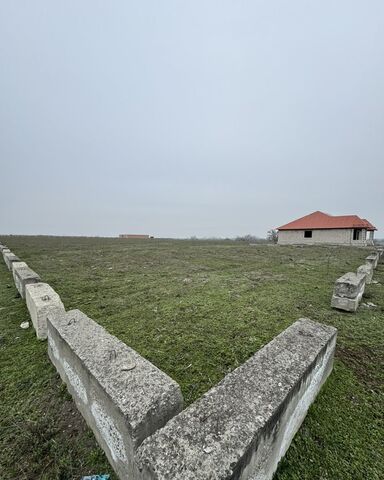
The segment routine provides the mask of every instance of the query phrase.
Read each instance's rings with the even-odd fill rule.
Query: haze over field
[[[248,233],[265,236],[266,231],[317,209],[334,214],[355,214],[368,219],[379,228],[378,237],[384,237],[384,113],[384,4],[382,0],[295,1],[166,1],[126,2],[76,1],[60,2],[37,1],[31,2],[1,2],[0,11],[0,232],[17,234],[114,235],[121,233],[148,233],[157,236],[232,236]]]

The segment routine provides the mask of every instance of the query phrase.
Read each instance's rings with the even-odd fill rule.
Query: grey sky
[[[252,233],[264,236],[267,230],[318,209],[334,214],[357,214],[370,220],[380,229],[378,236],[384,237],[384,0],[198,1],[32,1],[0,0],[0,233],[114,235],[120,233],[147,233],[159,236],[229,236]]]

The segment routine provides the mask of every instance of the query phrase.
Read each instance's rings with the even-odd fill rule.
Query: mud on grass
[[[335,370],[313,406],[276,475],[279,480],[302,479],[330,479],[334,480],[379,479],[384,468],[380,439],[383,433],[380,414],[383,410],[382,360],[384,273],[382,264],[375,274],[375,279],[381,282],[367,287],[366,298],[379,306],[374,309],[360,308],[356,315],[330,310],[330,299],[335,279],[348,271],[355,271],[369,251],[362,249],[323,247],[288,247],[253,246],[231,242],[171,241],[132,241],[113,239],[11,237],[2,239],[47,282],[59,293],[67,309],[78,308],[101,324],[179,382],[188,405],[298,318],[307,317],[337,327],[339,332],[337,358]],[[80,452],[76,467],[81,462],[88,466],[92,456],[84,446],[85,433],[80,430],[76,442],[69,443]],[[76,475],[71,456],[65,463],[69,475]],[[64,400],[56,392],[52,398],[61,405]],[[20,353],[29,347],[29,343],[20,348]],[[35,381],[27,373],[24,380]],[[44,357],[45,369],[50,362]],[[43,389],[36,384],[36,393]],[[55,424],[61,420],[57,414]]]

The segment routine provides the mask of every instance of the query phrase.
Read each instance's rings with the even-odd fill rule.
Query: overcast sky
[[[265,236],[267,230],[319,209],[334,214],[357,214],[370,220],[380,229],[378,236],[384,237],[384,0],[309,0],[94,1],[32,1],[0,0],[0,232],[18,234],[116,235],[120,233],[144,233],[167,237],[208,236],[232,236],[249,233]]]

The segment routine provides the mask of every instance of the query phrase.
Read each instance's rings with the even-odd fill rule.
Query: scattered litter
[[[113,269],[113,267],[109,267],[106,269],[111,270]]]
[[[20,325],[20,328],[24,329],[28,329],[30,325],[29,321],[24,321],[26,322],[22,322]]]
[[[204,452],[208,454],[212,453],[214,449],[212,447],[206,446],[208,447],[204,447],[203,450]]]
[[[377,305],[371,302],[367,302],[367,305],[370,307],[377,307]]]
[[[362,303],[361,305],[364,307],[368,308],[372,308],[377,307],[377,305],[371,302],[366,302],[368,303]]]
[[[83,476],[81,480],[110,480],[110,475],[108,474],[103,474],[99,475],[95,475],[87,476]]]

